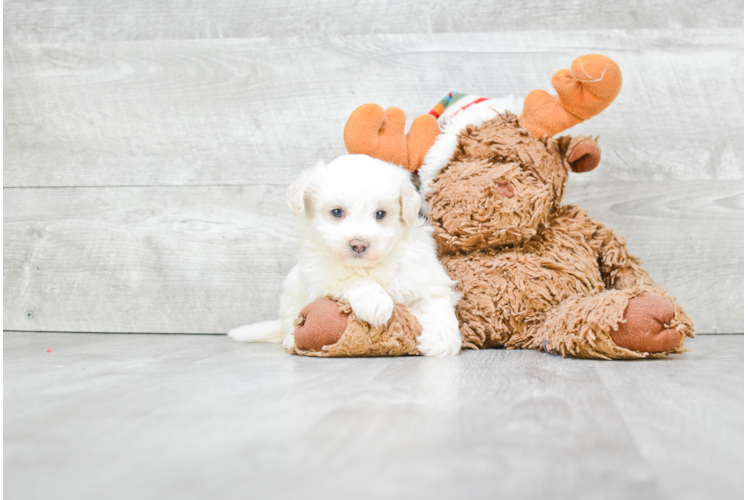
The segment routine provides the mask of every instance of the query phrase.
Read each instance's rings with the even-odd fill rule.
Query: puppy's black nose
[[[367,241],[362,239],[354,239],[349,242],[350,246],[355,252],[360,253],[365,251],[368,246],[369,245]]]

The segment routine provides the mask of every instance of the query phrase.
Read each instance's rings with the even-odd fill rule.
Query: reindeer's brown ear
[[[555,139],[556,145],[562,155],[564,163],[574,172],[581,173],[590,171],[597,167],[601,158],[601,152],[596,138],[581,136],[575,137],[565,136]]]
[[[552,83],[559,96],[554,98],[542,90],[535,90],[529,93],[525,100],[523,111],[520,117],[520,123],[534,138],[550,137],[603,111],[616,97],[620,91],[622,83],[622,77],[619,66],[608,57],[597,54],[589,54],[576,59],[572,64],[571,69],[558,71],[553,77]]]
[[[426,115],[420,116],[415,120],[406,138],[404,133],[405,123],[405,113],[398,108],[390,108],[385,111],[377,104],[366,104],[359,107],[352,113],[347,122],[344,130],[344,139],[348,152],[352,154],[365,154],[400,166],[414,173],[420,166],[426,153],[434,142],[439,132],[437,121],[432,115]]]

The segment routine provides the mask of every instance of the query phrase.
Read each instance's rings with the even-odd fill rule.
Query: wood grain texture
[[[467,352],[453,358],[310,359],[285,355],[279,345],[240,344],[215,336],[112,335],[4,333],[4,493],[11,498],[101,499],[296,498],[334,500],[340,498],[600,499],[734,500],[743,497],[743,336],[700,337],[690,341],[691,352],[670,359],[641,362],[605,362],[563,359],[535,352],[491,350]]]
[[[560,30],[587,29],[737,28],[742,26],[744,7],[740,0],[679,0],[676,5],[672,0],[650,0],[646,2],[593,1],[567,0],[562,4],[549,0],[516,2],[504,1],[485,2],[470,0],[457,4],[443,0],[425,1],[407,1],[395,0],[347,2],[343,0],[313,1],[284,0],[243,2],[239,0],[211,3],[189,0],[114,2],[110,0],[80,0],[42,1],[6,0],[4,4],[4,36],[6,41],[25,43],[69,42],[95,42],[115,40],[139,40],[277,37],[305,35],[367,35],[372,34]]]
[[[26,329],[33,328],[65,331],[222,333],[237,325],[276,314],[281,283],[293,263],[296,237],[291,212],[285,207],[284,188],[268,187],[128,188],[14,190],[5,192],[4,278],[6,329]],[[27,309],[35,314],[32,320],[25,319]]]
[[[743,28],[701,29],[562,31],[372,35],[254,39],[25,44],[14,41],[5,45],[4,186],[111,186],[130,185],[289,184],[302,168],[343,154],[342,128],[350,112],[364,102],[403,107],[410,119],[431,109],[447,91],[465,91],[492,97],[514,93],[522,95],[535,88],[551,89],[551,75],[582,53],[602,51],[621,65],[625,84],[617,101],[603,114],[572,129],[571,133],[600,135],[606,164],[591,174],[589,180],[739,179],[743,177]]]
[[[295,262],[296,229],[294,220],[285,204],[285,186],[216,187],[170,187],[6,189],[4,203],[4,330],[26,330],[118,332],[220,333],[239,325],[275,317],[281,282]],[[582,182],[582,174],[572,176],[566,201],[588,209],[591,215],[622,234],[657,282],[667,285],[694,319],[697,333],[734,333],[743,331],[743,183],[728,180],[708,181],[598,183]],[[27,310],[34,313],[32,320],[25,317]]]
[[[588,210],[593,218],[604,223],[626,239],[628,248],[642,259],[644,265],[658,284],[666,286],[685,308],[694,320],[697,333],[742,333],[744,329],[744,304],[743,300],[744,278],[744,190],[742,181],[626,183],[587,183],[583,181],[585,174],[572,174],[565,202],[576,204]]]
[[[569,131],[574,134],[600,135],[604,163],[591,173],[573,178],[568,197],[625,236],[658,282],[668,285],[695,319],[699,333],[743,331],[743,91],[744,81],[743,2],[728,0],[513,2],[364,2],[279,0],[273,2],[135,1],[117,4],[106,0],[4,1],[4,312],[4,329],[218,333],[237,325],[274,316],[282,278],[294,262],[295,232],[283,199],[284,188],[307,166],[345,154],[341,131],[350,112],[365,101],[404,108],[410,120],[427,111],[448,91],[466,91],[491,97],[550,87],[551,75],[582,53],[601,52],[613,57],[623,69],[624,88],[616,102],[600,116]]]
[[[730,337],[712,336],[707,344],[704,336],[689,345],[692,352],[660,371],[646,367],[644,363],[631,366],[618,363],[596,366],[599,377],[620,412],[621,418],[638,450],[653,470],[661,472],[663,498],[697,498],[705,482],[711,484],[713,489],[705,498],[732,498],[738,495],[735,490],[738,468],[744,468],[744,457],[735,454],[735,447],[744,440],[744,339],[740,336]],[[683,445],[677,460],[671,451]],[[701,430],[694,433],[681,431],[687,428]],[[741,491],[745,481],[740,478]]]

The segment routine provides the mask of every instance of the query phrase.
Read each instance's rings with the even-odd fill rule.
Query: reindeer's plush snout
[[[585,138],[542,141],[535,139],[520,127],[516,115],[504,113],[477,126],[469,126],[460,134],[454,158],[438,176],[426,198],[429,203],[429,217],[434,229],[434,236],[441,252],[460,253],[523,243],[535,236],[538,230],[561,200],[569,170],[584,170],[599,160],[599,150],[593,140]]]
[[[501,197],[508,198],[514,198],[514,189],[510,181],[503,179],[499,180],[495,181],[495,190],[497,194]]]

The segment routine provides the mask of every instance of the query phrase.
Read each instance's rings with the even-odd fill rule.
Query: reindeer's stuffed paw
[[[653,353],[666,352],[677,348],[683,340],[683,335],[675,329],[666,329],[665,325],[674,317],[674,307],[667,299],[651,293],[643,293],[631,299],[624,313],[623,321],[619,322],[617,329],[610,332],[612,340],[621,347],[635,351]]]
[[[294,334],[285,337],[291,344],[287,346],[284,340],[284,346],[288,349],[293,347],[294,341],[299,348],[307,350],[315,350],[320,349],[324,346],[335,344],[342,336],[346,329],[348,321],[348,315],[342,312],[335,301],[328,299],[319,299],[304,307],[295,323]]]

